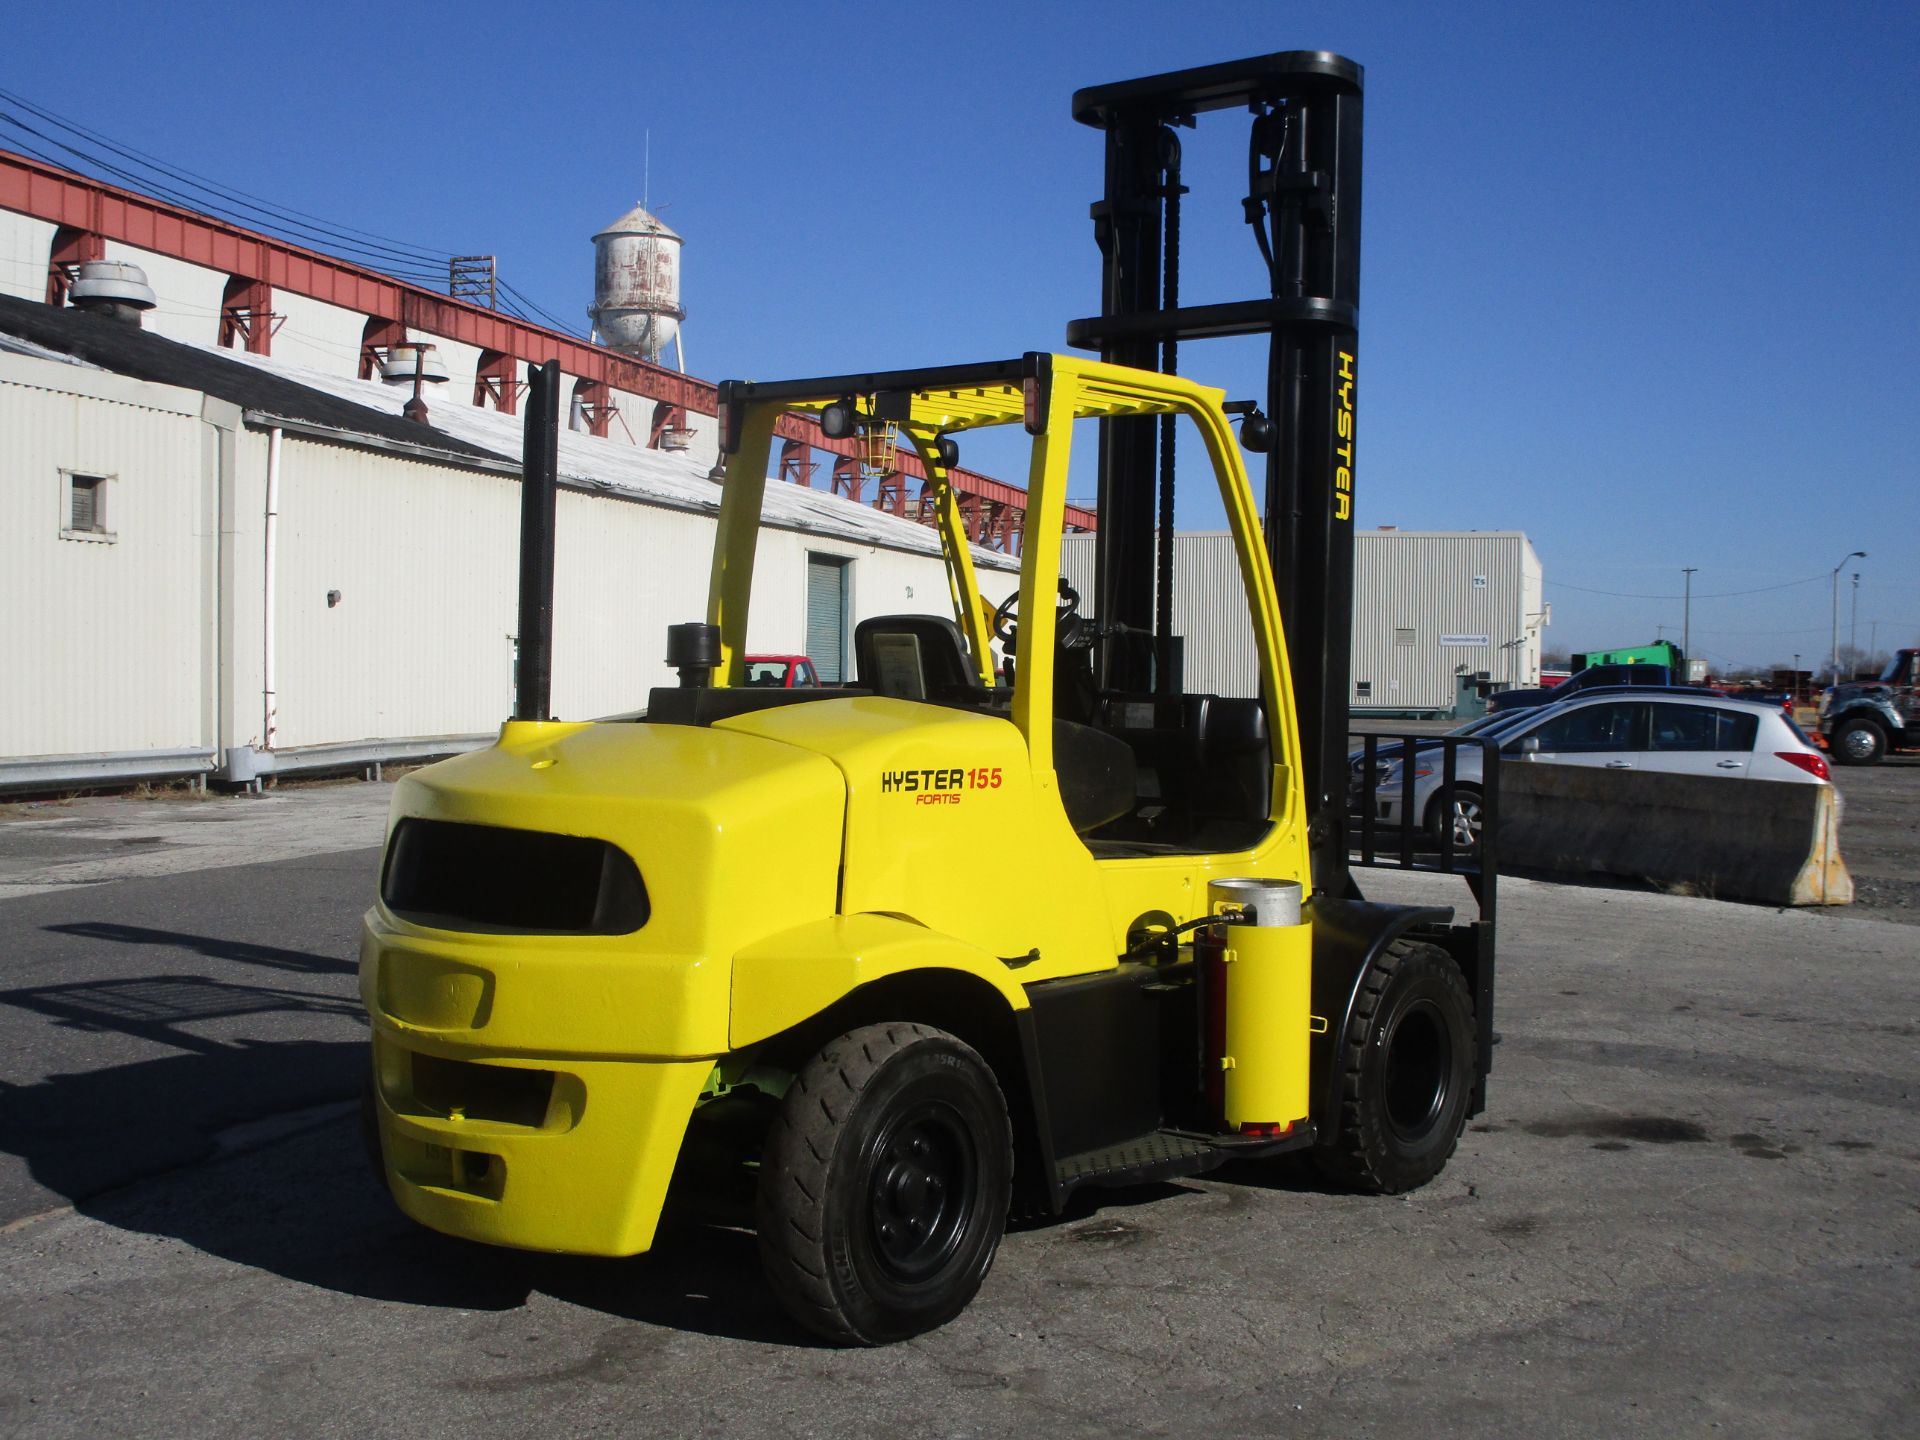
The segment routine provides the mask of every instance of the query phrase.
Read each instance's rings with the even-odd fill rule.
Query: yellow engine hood
[[[637,1028],[647,1033],[637,1045],[601,1035],[584,1050],[687,1054],[724,1050],[729,963],[734,952],[765,936],[832,915],[837,909],[845,803],[845,782],[829,759],[774,740],[716,729],[639,723],[508,722],[497,745],[423,769],[399,781],[391,821],[413,817],[599,838],[631,855],[646,887],[651,914],[641,930],[621,936],[467,934],[412,925],[379,907],[377,928],[409,953],[431,951],[496,968],[499,959],[566,968],[576,959],[607,982],[623,970],[637,982],[641,972],[665,963],[702,996],[673,1016],[657,1016]],[[600,1022],[576,1013],[572,1024],[596,1030]],[[612,1006],[601,1018],[615,1024]]]

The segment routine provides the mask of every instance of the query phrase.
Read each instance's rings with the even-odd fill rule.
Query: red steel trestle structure
[[[655,401],[645,444],[659,449],[684,445],[686,413],[714,415],[716,386],[527,321],[388,277],[379,272],[0,149],[0,206],[57,225],[49,250],[46,302],[62,305],[79,264],[103,257],[109,240],[228,274],[216,342],[266,356],[283,318],[273,310],[276,291],[301,295],[366,315],[358,373],[370,379],[388,347],[407,342],[410,331],[474,347],[481,352],[472,402],[515,414],[523,387],[520,366],[554,360],[573,378],[580,415],[593,434],[605,436],[616,415],[615,390]],[[900,447],[868,500],[864,493],[860,438],[828,439],[811,420],[789,415],[780,422],[782,478],[809,485],[815,468],[810,449],[833,453],[832,492],[923,523],[934,524],[933,506],[908,481],[925,481],[919,455]],[[955,467],[949,474],[972,537],[981,545],[1017,554],[1024,527],[1026,491],[976,472]],[[1093,530],[1096,515],[1088,508],[1068,506],[1068,529]]]

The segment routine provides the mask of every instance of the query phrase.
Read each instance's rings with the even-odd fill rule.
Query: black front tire
[[[1005,1100],[991,1069],[973,1049],[942,1031],[912,1023],[888,1023],[856,1029],[828,1044],[796,1077],[767,1136],[755,1206],[762,1260],[774,1295],[795,1320],[827,1341],[848,1345],[879,1345],[908,1338],[944,1324],[972,1301],[990,1267],[1008,1216],[1013,1148]]]
[[[1428,944],[1399,940],[1373,961],[1363,977],[1350,1022],[1341,1041],[1337,1134],[1313,1154],[1323,1176],[1345,1187],[1370,1193],[1398,1193],[1420,1187],[1438,1174],[1452,1155],[1467,1118],[1476,1051],[1473,1004],[1458,967],[1445,951]]]
[[[1884,758],[1887,748],[1887,738],[1881,727],[1869,719],[1855,718],[1845,722],[1834,732],[1830,742],[1832,757],[1842,763],[1867,765],[1878,764]]]

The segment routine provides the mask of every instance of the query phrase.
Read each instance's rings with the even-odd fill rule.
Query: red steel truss
[[[367,315],[366,348],[399,342],[409,328],[488,352],[476,390],[510,414],[514,408],[511,365],[558,360],[563,370],[588,385],[596,410],[611,416],[609,390],[625,391],[685,412],[713,416],[716,406],[716,386],[481,306],[465,303],[356,265],[0,149],[0,206],[60,226],[49,253],[48,301],[62,301],[73,266],[102,254],[103,241],[112,240],[228,274],[219,339],[266,353],[274,324],[272,293],[285,290]],[[1024,489],[957,467],[950,476],[980,542],[1017,552],[1027,499]],[[918,454],[902,448],[874,504],[930,521],[930,507],[907,503],[902,478],[925,480]],[[858,457],[860,439],[830,440],[809,420],[787,415],[778,426],[778,436],[844,457]],[[1093,511],[1069,505],[1065,519],[1068,529],[1093,530]],[[673,426],[655,425],[650,438],[655,444]],[[859,496],[858,483],[833,488]]]

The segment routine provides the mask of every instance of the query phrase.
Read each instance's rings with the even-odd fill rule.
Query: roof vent
[[[69,291],[69,299],[75,308],[140,326],[140,312],[156,307],[157,299],[142,268],[135,264],[120,261],[92,260],[80,264],[77,277]]]
[[[441,383],[449,380],[449,372],[437,352],[436,346],[428,342],[409,341],[389,347],[381,367],[383,380],[390,385],[412,384],[416,377],[427,383]]]

